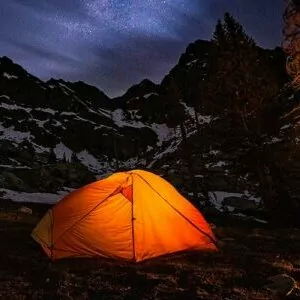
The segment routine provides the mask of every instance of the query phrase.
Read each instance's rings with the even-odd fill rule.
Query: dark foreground
[[[216,254],[191,254],[183,256],[161,258],[136,265],[111,261],[103,259],[79,259],[63,260],[53,263],[49,263],[41,248],[30,238],[30,232],[36,223],[47,208],[42,206],[28,206],[33,208],[33,215],[23,216],[16,220],[11,207],[0,213],[0,299],[140,299],[239,299],[285,299],[284,296],[264,288],[268,277],[284,273],[292,276],[300,284],[300,266],[295,268],[294,263],[300,259],[300,230],[294,229],[278,229],[256,228],[252,226],[228,226],[216,224],[215,232],[220,242],[222,249],[222,253]]]

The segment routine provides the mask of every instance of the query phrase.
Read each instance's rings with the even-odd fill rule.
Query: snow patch
[[[91,154],[86,150],[84,150],[79,153],[77,153],[77,157],[81,162],[82,164],[86,166],[90,169],[95,170],[100,170],[102,166],[103,167],[101,163]]]
[[[158,142],[157,145],[160,146],[161,146],[163,142],[171,140],[171,139],[173,136],[172,131],[167,125],[163,124],[157,124],[153,123],[151,127],[148,128],[150,128],[155,132],[158,138]]]
[[[139,121],[126,120],[123,113],[122,109],[117,109],[112,112],[112,118],[115,123],[118,127],[127,127],[142,128],[147,126],[143,123]]]
[[[212,155],[217,155],[221,153],[219,150],[212,150],[208,153]]]
[[[6,95],[0,95],[0,98],[6,98],[8,101],[10,98],[10,97]]]
[[[97,125],[99,126],[94,126],[94,130],[95,130],[103,128],[109,129],[115,131],[117,131],[113,128],[105,125]],[[104,134],[102,135],[106,135],[108,134]]]
[[[280,130],[284,130],[289,128],[293,125],[289,124],[287,124],[283,126],[280,128]]]
[[[66,161],[71,161],[71,156],[72,158],[73,151],[67,147],[61,142],[58,144],[57,144],[53,151],[54,151],[55,154],[57,158],[58,159],[62,160],[65,156]]]
[[[191,119],[195,119],[195,109],[192,107],[187,105],[185,102],[181,101],[180,102],[184,107],[187,114]],[[210,123],[213,119],[212,116],[206,115],[202,115],[198,113],[197,112],[197,117],[200,124]]]
[[[56,192],[58,193],[34,193],[20,192],[7,189],[0,189],[0,192],[2,192],[5,194],[0,197],[7,200],[11,200],[15,202],[39,203],[52,204],[54,204],[58,202],[65,196],[74,190],[74,189],[69,188],[65,188],[61,191]]]
[[[186,66],[190,66],[194,64],[199,60],[197,59],[191,61],[187,63],[186,62]]]
[[[33,118],[29,120],[35,121],[38,126],[38,127],[43,128],[44,128],[44,124],[49,121],[47,120],[45,120],[41,121],[43,120],[33,119]]]
[[[117,109],[112,112],[112,118],[116,125],[120,127],[125,127],[144,128],[148,128],[152,130],[156,133],[158,140],[157,146],[161,146],[164,141],[168,141],[172,139],[174,136],[172,133],[172,129],[168,127],[168,126],[164,124],[160,124],[152,123],[151,125],[147,125],[143,123],[140,121],[127,120],[125,119],[123,111],[121,109]]]
[[[102,114],[109,118],[111,117],[111,111],[106,110],[101,108],[98,108],[98,111]]]
[[[30,132],[23,132],[14,130],[14,126],[9,126],[11,127],[6,128],[2,126],[2,123],[0,123],[0,140],[7,140],[15,142],[18,144],[24,141],[24,140],[28,140],[33,137]]]
[[[253,220],[260,223],[267,224],[268,222],[264,220],[260,219],[250,216],[248,216],[242,213],[234,213],[230,215],[234,216],[241,217],[241,218],[249,220]]]
[[[197,174],[193,177],[196,178],[203,178],[205,176],[201,174]]]
[[[20,166],[12,165],[0,164],[0,167],[14,169],[31,169],[30,167],[26,166]]]
[[[5,77],[8,79],[18,79],[18,77],[14,75],[9,74],[6,72],[4,72],[3,75]]]
[[[50,152],[50,148],[47,148],[43,146],[37,144],[33,142],[31,142],[32,146],[34,147],[35,151],[36,152],[40,154],[41,153]]]
[[[76,116],[77,114],[73,112],[65,111],[67,112],[61,112],[60,115],[72,116]]]
[[[45,112],[50,114],[55,115],[56,111],[52,109],[48,108],[35,108],[36,111],[40,111]]]
[[[220,162],[213,163],[209,163],[205,164],[205,167],[208,168],[218,167],[222,167],[227,165],[227,163],[223,161],[218,161]]]
[[[212,191],[208,193],[209,200],[213,205],[213,206],[220,211],[223,211],[223,200],[228,197],[239,197],[237,198],[247,197],[248,200],[253,201],[257,204],[261,203],[261,199],[256,197],[252,195],[247,191],[244,191],[244,193],[238,193],[219,191]]]
[[[75,120],[83,121],[91,124],[95,125],[97,124],[93,121],[82,118],[77,115],[76,116]]]
[[[64,84],[60,82],[59,83],[59,84],[62,88],[67,90],[68,91],[72,93],[75,93],[75,91]]]
[[[271,140],[266,142],[266,144],[274,144],[282,141],[282,139],[280,139],[277,137],[272,137]]]
[[[66,129],[63,125],[62,123],[57,120],[52,120],[56,123],[51,123],[52,126],[56,127],[60,127],[64,129]]]
[[[146,100],[147,99],[151,96],[155,95],[158,96],[158,94],[153,92],[151,93],[146,94],[143,96]]]
[[[17,106],[19,105],[13,104],[1,103],[0,106],[1,107],[8,110],[23,110],[29,113],[30,112],[33,110],[31,108],[27,108],[22,106]]]

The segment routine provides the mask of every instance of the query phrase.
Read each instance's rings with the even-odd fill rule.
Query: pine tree
[[[249,132],[249,120],[252,124],[259,124],[259,117],[266,102],[271,100],[278,91],[278,80],[275,76],[273,71],[268,63],[267,59],[256,45],[252,38],[247,35],[242,26],[229,13],[225,13],[223,24],[219,21],[216,26],[212,41],[213,47],[209,59],[209,68],[204,88],[205,92],[205,97],[210,101],[210,105],[214,107],[217,112],[226,114],[231,116],[235,123],[240,123],[245,130]],[[260,132],[260,126],[256,126],[255,130]]]
[[[71,157],[71,163],[75,164],[80,162],[80,161],[77,156],[75,152],[72,152]]]
[[[225,31],[223,27],[223,25],[220,19],[217,22],[214,33],[213,34],[213,40],[215,44],[216,45],[221,46],[219,47],[226,45],[226,36]]]
[[[235,47],[240,47],[243,43],[247,46],[255,46],[255,44],[254,40],[245,33],[243,26],[234,19],[233,16],[226,12],[224,16],[224,23],[223,27],[225,32],[225,39],[228,45],[233,49],[234,51]],[[225,40],[224,39],[221,35],[222,40]],[[219,26],[217,23],[217,27]]]

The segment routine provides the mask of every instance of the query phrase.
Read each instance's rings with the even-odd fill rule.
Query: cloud
[[[217,19],[223,15],[225,11],[230,11],[240,20],[250,34],[267,45],[271,45],[280,38],[280,18],[281,0],[250,1],[198,0],[66,0],[11,0],[0,2],[0,55],[7,55],[35,75],[46,79],[52,77],[59,77],[69,80],[83,80],[95,85],[111,96],[116,96],[144,78],[148,78],[157,82],[177,63],[181,53],[185,51],[188,44],[199,38],[210,39]]]

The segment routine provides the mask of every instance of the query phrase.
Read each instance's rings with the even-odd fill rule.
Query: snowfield
[[[53,205],[57,203],[70,193],[76,189],[65,187],[60,191],[56,193],[31,193],[15,191],[7,189],[0,189],[0,195],[3,194],[0,198],[16,202],[31,203],[41,203]],[[259,203],[260,199],[249,195],[247,191],[244,192],[244,194],[236,193],[231,193],[219,191],[209,192],[209,197],[212,204],[217,210],[223,211],[223,207],[222,203],[224,198],[233,196],[237,197],[246,196],[250,197],[249,200],[253,200]],[[231,212],[231,215],[245,219],[252,220],[261,223],[267,223],[267,221],[250,216],[248,216],[242,213],[234,213],[232,208],[228,207],[228,211]],[[98,177],[98,181],[104,177],[103,175]],[[110,175],[112,173],[108,173],[104,176]],[[192,197],[192,192],[188,194]]]
[[[221,211],[223,211],[223,202],[225,198],[230,197],[236,197],[238,198],[247,197],[248,200],[253,201],[257,204],[261,203],[261,199],[250,195],[248,191],[244,191],[244,193],[233,193],[221,191],[212,191],[210,192],[209,193],[209,198],[210,202],[214,205],[214,207]]]
[[[0,193],[4,194],[0,197],[7,200],[11,200],[15,202],[20,202],[37,203],[54,204],[61,200],[62,198],[74,190],[75,189],[67,188],[67,187],[63,189],[65,190],[59,191],[56,193],[33,193],[21,192],[5,189],[0,189]]]

